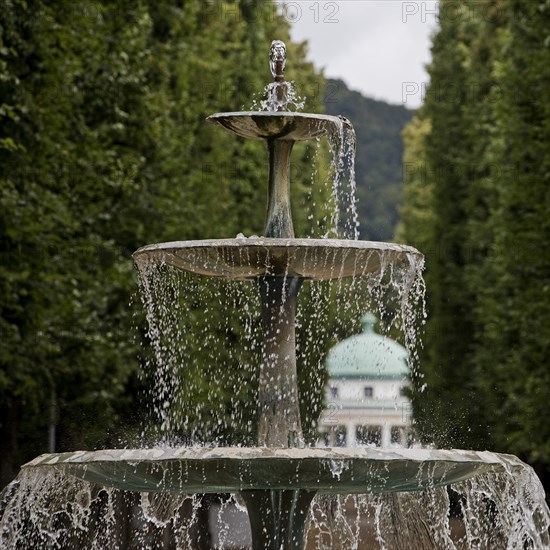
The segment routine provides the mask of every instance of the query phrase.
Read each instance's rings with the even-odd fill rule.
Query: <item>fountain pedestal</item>
[[[268,276],[257,279],[262,300],[264,341],[259,381],[258,416],[258,426],[257,445],[271,447],[290,447],[303,446],[303,439],[299,406],[299,400],[297,384],[295,326],[295,318],[298,295],[303,279],[297,277]]]
[[[304,546],[306,522],[311,502],[315,495],[315,491],[299,489],[297,490],[257,490],[241,491],[241,496],[246,503],[252,534],[252,550],[302,550]]]
[[[261,296],[264,338],[259,380],[257,447],[114,450],[43,455],[22,467],[24,472],[43,471],[77,477],[102,486],[145,493],[185,495],[196,493],[239,493],[247,506],[252,532],[253,550],[303,550],[308,509],[315,494],[354,494],[417,491],[460,482],[489,471],[514,473],[524,471],[525,466],[515,457],[467,451],[357,448],[351,449],[304,448],[300,416],[296,365],[295,320],[299,289],[308,280],[330,280],[383,271],[385,265],[415,267],[422,256],[414,248],[394,244],[330,239],[295,239],[292,222],[289,171],[293,142],[318,138],[330,132],[342,130],[342,120],[336,117],[278,111],[268,112],[219,113],[207,119],[244,137],[266,141],[269,159],[269,190],[265,236],[261,238],[172,242],[145,246],[134,254],[135,262],[159,262],[177,269],[212,277],[256,282]],[[270,60],[276,83],[284,83],[284,45],[277,41],[273,47]],[[10,531],[18,510],[0,525],[0,535]],[[276,102],[280,105],[284,98],[278,89]]]

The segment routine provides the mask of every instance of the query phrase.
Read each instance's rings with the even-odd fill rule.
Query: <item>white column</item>
[[[349,422],[346,427],[347,432],[346,437],[346,446],[349,447],[355,447],[356,445],[356,428],[355,423]]]
[[[382,448],[386,448],[390,447],[391,439],[391,430],[390,423],[385,421],[382,425],[381,444]]]

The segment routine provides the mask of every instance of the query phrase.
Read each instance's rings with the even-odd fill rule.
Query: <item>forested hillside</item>
[[[305,49],[290,42],[287,22],[274,15],[267,3],[245,0],[234,2],[180,2],[175,0],[51,2],[40,0],[24,2],[5,0],[0,11],[0,422],[0,486],[12,478],[21,463],[48,449],[48,428],[55,425],[55,451],[115,445],[119,436],[127,442],[142,414],[137,402],[144,380],[137,377],[139,347],[145,336],[131,258],[132,251],[149,242],[261,234],[266,193],[267,167],[262,144],[239,139],[203,122],[209,113],[247,108],[270,79],[267,56],[272,38],[286,40],[288,47],[287,75],[306,89],[322,89],[323,80],[305,60]],[[296,148],[294,190],[298,202],[311,192],[311,156],[306,146]],[[297,209],[294,222],[298,232],[305,230],[307,210]],[[308,98],[308,109],[316,113],[323,109],[315,97]],[[223,394],[216,405],[229,408],[231,396]]]
[[[446,10],[459,15],[442,19],[433,44],[429,86],[425,103],[405,132],[405,200],[401,238],[416,246],[426,254],[429,317],[420,365],[424,378],[418,380],[418,387],[427,384],[425,392],[418,392],[413,406],[422,435],[442,446],[461,446],[512,452],[533,465],[549,490],[550,482],[550,255],[547,251],[550,235],[550,4],[543,0],[488,0],[484,2],[461,2],[460,10]]]
[[[401,135],[403,129],[413,116],[413,112],[403,106],[393,105],[366,97],[356,91],[349,90],[342,80],[327,80],[324,101],[325,109],[328,114],[345,116],[351,120],[355,129],[357,140],[356,171],[358,207],[360,226],[360,238],[369,240],[392,241],[399,218],[399,207],[402,201],[402,173],[403,141]]]

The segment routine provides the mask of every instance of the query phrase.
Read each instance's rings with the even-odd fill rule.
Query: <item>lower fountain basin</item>
[[[322,493],[372,493],[413,491],[455,483],[489,471],[511,471],[517,467],[525,467],[515,456],[483,452],[456,450],[397,449],[362,448],[340,449],[321,448],[287,449],[219,447],[215,448],[190,448],[84,451],[56,454],[45,454],[24,465],[25,469],[57,470],[101,485],[120,489],[145,492],[164,492],[185,494],[234,492],[246,490],[288,490],[305,489]]]
[[[172,242],[149,245],[138,249],[133,256],[136,262],[151,260],[158,261],[179,269],[204,275],[236,280],[242,280],[265,276],[295,276],[312,280],[333,280],[376,272],[388,264],[409,266],[423,256],[412,247],[390,243],[351,240],[327,239],[311,239],[239,238],[231,239],[187,241]]]

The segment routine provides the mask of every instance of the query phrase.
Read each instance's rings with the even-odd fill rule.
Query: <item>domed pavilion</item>
[[[320,421],[320,429],[328,446],[353,447],[363,445],[373,445],[387,448],[393,446],[407,446],[411,420],[411,404],[406,395],[410,372],[407,360],[408,354],[404,347],[391,339],[376,332],[375,327],[378,320],[373,314],[367,313],[362,319],[363,332],[340,342],[329,351],[326,361],[329,375],[329,380],[326,390],[326,407]]]

